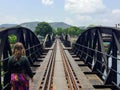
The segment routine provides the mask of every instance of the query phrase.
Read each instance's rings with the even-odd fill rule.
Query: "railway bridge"
[[[94,27],[86,29],[78,38],[76,42],[73,44],[71,44],[70,37],[69,35],[63,35],[59,36],[51,35],[46,35],[44,42],[41,42],[32,31],[26,28],[22,27],[16,27],[5,29],[0,31],[0,85],[0,90],[10,90],[10,74],[8,71],[8,57],[12,55],[12,51],[13,43],[9,40],[11,35],[16,36],[13,38],[16,38],[16,42],[22,42],[26,50],[26,54],[28,58],[34,75],[33,80],[34,78],[34,82],[30,82],[30,90],[120,90],[120,32],[118,29],[109,27],[103,27],[99,26],[101,27]]]

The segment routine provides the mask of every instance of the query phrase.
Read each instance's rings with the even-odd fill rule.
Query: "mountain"
[[[0,28],[8,28],[17,26],[17,24],[2,24],[1,23]]]
[[[69,25],[63,22],[51,22],[53,23],[48,23],[50,24],[52,28],[56,30],[58,28],[63,28],[63,29],[71,27],[71,25]],[[20,24],[22,26],[30,29],[34,31],[35,29],[35,28],[39,22],[29,22]]]
[[[55,22],[51,23],[48,23],[56,30],[57,28],[61,28],[65,29],[71,27],[71,25],[69,25],[63,22]]]
[[[28,22],[20,24],[20,26],[28,28],[34,31],[36,27],[39,22]]]
[[[52,28],[56,30],[57,28],[61,28],[65,29],[71,27],[71,25],[69,25],[63,22],[51,22],[53,23],[48,23],[50,24]],[[20,26],[28,28],[33,31],[34,31],[38,23],[41,23],[39,22],[28,22],[20,24]],[[2,24],[1,26],[0,24],[0,28],[7,28],[17,26],[17,24]]]

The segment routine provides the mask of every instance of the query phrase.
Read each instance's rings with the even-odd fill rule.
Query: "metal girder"
[[[88,56],[85,62],[86,64],[88,64],[89,67],[92,68],[91,64],[92,64],[92,60],[93,58],[90,57],[93,56],[92,52],[93,53],[94,52],[88,49],[86,50],[88,51]],[[93,38],[94,38],[93,32],[92,34],[90,30],[88,31],[88,48],[92,48],[93,45]],[[89,64],[88,64],[89,63]]]
[[[15,35],[17,38],[17,42],[22,42],[25,47],[26,51],[26,55],[27,53],[30,62],[31,62],[30,60],[33,60],[33,58],[36,58],[36,55],[32,57],[29,58],[29,56],[33,55],[31,54],[39,53],[39,58],[41,54],[40,52],[42,52],[42,45],[40,45],[40,42],[34,33],[30,30],[26,28],[22,27],[13,27],[15,28],[10,28],[0,31],[0,63],[3,63],[3,66],[0,65],[0,73],[3,67],[4,73],[5,71],[4,80],[4,87],[6,84],[6,88],[3,90],[8,90],[10,89],[9,85],[10,75],[8,71],[7,65],[8,61],[8,57],[12,55],[12,49],[10,45],[10,43],[8,39],[8,36],[11,35]],[[3,88],[2,84],[1,81],[2,83],[1,77],[0,79],[0,90],[4,89]],[[1,72],[0,74],[0,78],[1,76]],[[31,52],[28,51],[30,50]],[[32,52],[31,50],[32,48]],[[32,63],[33,65],[33,62]]]
[[[114,84],[111,82],[117,83],[117,72],[116,74],[117,70],[117,47],[119,51],[120,50],[119,43],[113,30],[112,37],[112,57],[113,55],[112,60],[112,64],[111,68],[113,69],[109,69],[109,72],[106,79],[104,83],[107,84]]]
[[[86,64],[91,68],[93,72],[98,72],[99,76],[103,81],[104,79],[104,83],[105,85],[112,84],[113,86],[113,81],[117,86],[117,56],[118,50],[120,55],[120,31],[115,28],[98,26],[99,27],[94,27],[86,29],[86,31],[81,34],[78,38],[73,48],[78,48],[73,51],[78,53],[76,54],[81,57],[80,58],[85,60],[85,64]],[[112,58],[111,67],[110,66],[110,59],[108,58]],[[106,71],[106,75],[105,73]],[[104,77],[105,76],[107,77]]]

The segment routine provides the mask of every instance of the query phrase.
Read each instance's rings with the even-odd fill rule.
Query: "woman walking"
[[[14,45],[13,52],[13,56],[11,56],[9,57],[8,66],[9,71],[11,74],[11,81],[10,79],[11,86],[11,90],[29,90],[29,77],[33,82],[33,75],[32,71],[30,67],[30,63],[29,63],[28,59],[25,54],[25,50],[23,44],[19,42],[18,42]]]

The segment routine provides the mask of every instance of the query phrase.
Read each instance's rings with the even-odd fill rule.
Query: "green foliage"
[[[17,39],[16,35],[12,34],[13,35],[8,36],[10,43],[13,44],[17,41]]]
[[[81,29],[77,27],[73,26],[73,27],[68,28],[65,30],[67,35],[67,33],[71,36],[76,36],[82,33],[84,30]]]
[[[38,25],[36,27],[35,33],[38,35],[45,36],[47,35],[45,34],[51,34],[53,31],[51,26],[46,22],[42,22],[38,23]]]
[[[81,29],[77,27],[73,26],[69,28],[65,29],[61,28],[57,28],[57,30],[52,29],[52,27],[46,22],[40,22],[37,26],[35,31],[36,35],[45,36],[47,35],[45,34],[51,34],[52,33],[60,35],[63,34],[68,34],[72,36],[77,36],[83,32],[85,30],[81,28]]]
[[[60,35],[63,33],[64,34],[69,34],[71,36],[76,36],[82,33],[84,30],[74,26],[66,29],[58,28],[57,29],[57,34]]]
[[[52,31],[53,34],[56,34],[57,32],[54,28]]]
[[[64,29],[60,28],[57,28],[57,34],[60,35],[63,33],[64,33]]]

